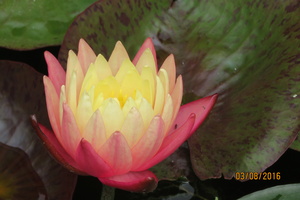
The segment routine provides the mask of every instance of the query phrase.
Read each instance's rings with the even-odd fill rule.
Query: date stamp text
[[[236,172],[235,175],[235,179],[238,180],[271,180],[280,180],[281,178],[281,176],[280,172]]]

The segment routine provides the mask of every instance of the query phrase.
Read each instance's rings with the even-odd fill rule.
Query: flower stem
[[[114,200],[115,194],[115,188],[108,186],[107,186],[103,184],[101,198],[101,200]]]

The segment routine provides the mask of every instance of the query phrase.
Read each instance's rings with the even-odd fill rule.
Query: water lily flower
[[[121,42],[117,42],[108,62],[101,54],[96,56],[89,45],[82,38],[79,42],[78,55],[69,50],[66,73],[55,57],[50,52],[45,52],[45,58],[48,65],[49,76],[44,76],[44,83],[47,107],[49,117],[53,132],[42,125],[33,120],[38,130],[38,134],[53,156],[64,166],[70,170],[79,174],[96,176],[103,184],[130,191],[139,192],[147,192],[155,189],[158,181],[157,177],[148,169],[162,161],[175,151],[182,143],[190,137],[204,120],[215,103],[217,95],[213,95],[181,106],[183,90],[182,76],[176,77],[176,68],[173,54],[167,57],[159,70],[157,66],[156,53],[151,38],[147,38],[132,62]]]

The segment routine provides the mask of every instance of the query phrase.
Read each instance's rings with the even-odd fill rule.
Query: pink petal
[[[98,153],[99,156],[105,160],[105,161],[113,170],[115,175],[123,174],[129,172],[132,166],[132,158],[131,151],[125,138],[120,132],[116,131],[111,135],[101,148]]]
[[[46,147],[52,156],[61,164],[66,168],[71,171],[81,175],[86,175],[79,167],[72,157],[69,155],[61,145],[55,136],[52,131],[49,130],[45,127],[37,122],[35,115],[31,117],[32,124],[41,140],[43,141],[43,143]]]
[[[91,63],[94,63],[96,59],[96,56],[94,52],[90,46],[88,45],[84,39],[80,39],[78,49],[78,58],[84,75],[86,74],[87,70]]]
[[[155,165],[163,160],[176,150],[183,142],[189,138],[205,119],[209,113],[216,101],[218,95],[216,94],[211,96],[206,97],[181,106],[176,119],[174,125],[169,132],[170,133],[164,140],[159,151],[152,159],[147,162],[148,163],[137,170],[144,170],[149,168]]]
[[[173,101],[173,105],[174,105],[172,121],[174,121],[176,118],[178,114],[180,107],[181,101],[182,103],[183,86],[182,79],[181,75],[177,77],[176,83],[171,94],[172,99]]]
[[[176,125],[176,127],[180,127],[184,122],[190,115],[191,113],[195,113],[196,116],[195,123],[191,131],[192,133],[196,131],[196,130],[206,118],[210,111],[213,107],[217,99],[218,95],[214,93],[214,95],[202,98],[198,100],[191,102],[180,107],[179,111],[175,120],[174,127],[172,127],[170,131],[174,130]]]
[[[195,121],[195,114],[191,114],[189,117],[182,126],[178,128],[172,133],[165,138],[157,154],[137,170],[139,171],[148,169],[153,166],[157,164],[166,158],[174,152],[184,141],[188,139],[188,138],[191,134],[190,133]]]
[[[105,126],[99,109],[97,109],[93,114],[89,120],[85,128],[82,136],[93,146],[96,152],[98,151],[105,142],[106,141]]]
[[[61,86],[65,84],[66,76],[65,70],[63,69],[61,65],[58,61],[50,52],[46,51],[45,50],[44,55],[48,68],[48,75],[54,86],[57,94],[58,95],[60,94],[60,90]]]
[[[61,133],[62,145],[69,154],[74,158],[75,158],[75,155],[77,147],[82,137],[81,137],[75,118],[71,109],[68,105],[69,104],[64,103],[63,106],[63,115],[61,129]]]
[[[59,98],[57,94],[56,93],[54,86],[51,81],[47,76],[44,76],[43,79],[45,92],[46,100],[46,104],[50,123],[55,134],[59,141],[61,140],[60,135],[60,126],[59,107]]]
[[[104,184],[113,187],[133,192],[151,192],[155,190],[156,189],[158,180],[154,173],[150,171],[143,171],[139,172],[131,172],[121,175],[111,177],[107,178],[99,178],[100,181]]]
[[[157,117],[154,117],[149,126],[149,127],[146,132],[138,142],[132,149],[133,162],[132,167],[132,171],[134,171],[151,158],[156,154],[160,147],[162,143],[164,136],[164,124],[162,118],[159,116],[155,116]]]
[[[112,168],[98,155],[92,146],[87,140],[83,139],[82,139],[79,144],[77,150],[76,156],[76,160],[81,169],[90,175],[100,178],[98,177],[108,177],[114,175]]]
[[[173,54],[170,54],[165,60],[162,65],[160,69],[165,69],[168,75],[169,79],[169,86],[170,92],[172,92],[175,85],[176,74],[176,70],[175,59]]]
[[[150,49],[154,58],[156,65],[156,70],[157,68],[157,63],[156,52],[151,38],[149,36],[144,42],[142,46],[140,48],[132,62],[135,66],[136,65],[139,59],[145,50],[148,48]]]

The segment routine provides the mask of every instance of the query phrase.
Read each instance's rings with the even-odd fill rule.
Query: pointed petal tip
[[[157,69],[157,61],[155,48],[151,37],[148,37],[144,42],[136,54],[136,55],[133,60],[132,62],[135,66],[136,65],[139,59],[143,53],[146,49],[150,49],[150,50],[152,53],[153,57],[155,61],[156,67],[156,71]]]
[[[55,88],[57,93],[59,94],[59,92],[61,85],[65,84],[65,70],[64,70],[59,62],[53,54],[48,51],[45,51],[44,53],[44,57],[46,61],[47,65],[48,72],[48,76],[51,80]]]
[[[208,96],[195,101],[189,103],[184,105],[181,107],[177,116],[179,120],[185,115],[189,115],[190,113],[194,113],[196,117],[195,123],[193,128],[191,132],[194,132],[199,127],[209,114],[216,102],[218,97],[218,94],[213,94],[215,95]]]
[[[111,168],[97,153],[93,147],[86,139],[82,138],[80,141],[78,146],[76,150],[76,157],[75,159],[78,164],[82,170],[86,172],[88,174],[97,177],[109,177],[113,175],[113,172]]]
[[[116,45],[123,45],[121,41],[118,40],[116,43]]]
[[[129,59],[128,53],[121,41],[117,41],[113,50],[108,60],[109,66],[110,64],[111,70],[113,75],[116,75],[120,67],[125,59]]]
[[[170,53],[172,54],[168,54],[170,55],[165,59],[170,59],[174,61],[174,65],[175,63],[175,58],[174,54]]]
[[[158,180],[154,173],[150,171],[146,170],[147,171],[135,172],[130,172],[126,174],[115,176],[108,178],[99,178],[99,179],[103,184],[120,189],[133,192],[140,193],[146,193],[151,192],[155,190],[157,186]]]
[[[44,51],[44,57],[46,60],[50,58],[52,56],[54,56],[48,51]]]
[[[82,38],[80,38],[79,42],[79,46],[86,44],[87,44],[85,40]]]
[[[149,160],[144,165],[137,169],[138,170],[145,170],[150,168],[159,163],[165,159],[169,156],[186,140],[191,136],[193,132],[191,132],[192,129],[195,122],[196,115],[192,112],[185,121],[177,127],[177,123],[176,122],[176,127],[172,130],[170,130],[169,135],[166,136],[159,150],[158,149],[158,153]]]
[[[115,131],[107,140],[98,151],[99,156],[110,166],[111,166],[112,170],[115,175],[124,174],[130,171],[130,170],[132,166],[132,157],[131,150],[127,143],[126,139],[122,133],[118,131]]]
[[[56,57],[50,52],[48,51],[44,51],[44,57],[48,65],[49,65],[50,62],[57,61]]]
[[[117,50],[122,49],[122,50],[125,49],[127,51],[124,46],[122,42],[119,40],[118,40],[115,45],[115,49],[119,49]]]
[[[80,38],[78,45],[78,51],[82,51],[82,50],[90,52],[94,52],[91,47],[87,42],[85,42],[87,41],[82,38]]]
[[[154,47],[153,41],[151,37],[147,37],[145,40],[143,45],[145,45],[145,47],[150,48],[150,49]]]
[[[60,65],[58,62],[58,61],[54,55],[50,52],[48,51],[44,51],[44,57],[46,61],[48,67],[48,71],[49,71],[49,67],[53,65]]]
[[[217,94],[219,93],[216,93],[210,96],[205,97],[206,100],[206,98],[209,99],[208,108],[211,110],[214,106],[217,100],[219,95]]]
[[[217,99],[219,94],[217,93],[214,94],[210,96],[212,101],[214,101],[214,103]]]
[[[182,75],[181,74],[177,77],[176,82],[178,81],[182,82]],[[182,83],[181,84],[182,86]]]
[[[31,115],[31,123],[36,132],[39,137],[43,142],[43,145],[47,148],[49,152],[55,160],[63,166],[70,171],[80,175],[86,175],[86,173],[80,170],[76,163],[75,162],[66,151],[62,147],[52,131],[49,130],[45,127],[37,122],[37,119],[35,115]]]
[[[48,77],[45,75],[43,75],[43,82],[45,85],[45,82]]]

